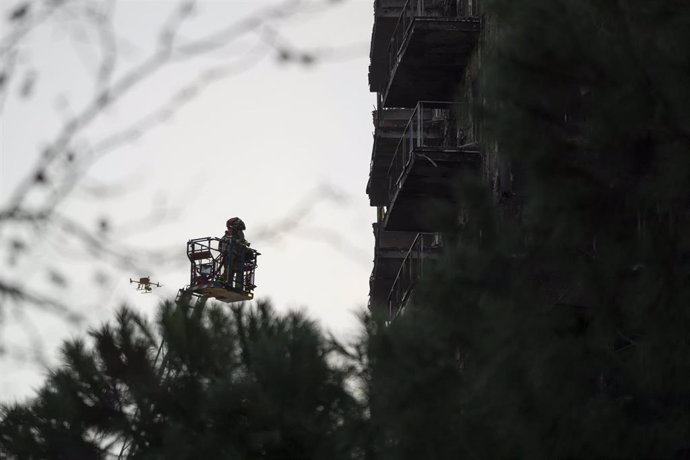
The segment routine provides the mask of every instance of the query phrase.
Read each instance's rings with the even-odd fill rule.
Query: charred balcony
[[[366,191],[369,196],[371,206],[386,206],[388,197],[388,191],[386,177],[387,171],[413,110],[404,108],[400,109],[391,109],[381,108],[373,112],[373,120],[375,129],[374,134],[370,167],[370,173]]]
[[[394,280],[387,297],[387,305],[389,320],[393,320],[397,316],[403,312],[412,295],[413,291],[415,287],[425,274],[440,257],[441,251],[441,245],[437,234],[425,233],[418,233],[408,250],[397,272]]]
[[[468,137],[467,131],[457,124],[457,104],[444,102],[419,102],[413,111],[399,140],[386,172],[387,199],[383,219],[384,229],[388,231],[405,231],[428,232],[437,231],[433,216],[436,206],[453,204],[455,196],[453,182],[463,174],[474,174],[478,171],[480,163],[479,144]]]
[[[382,308],[386,306],[389,292],[397,275],[399,269],[406,255],[416,236],[415,232],[387,232],[382,230],[380,223],[374,223],[373,226],[375,241],[374,264],[370,279],[369,303],[370,309]]]
[[[386,88],[388,73],[388,52],[390,40],[402,11],[405,1],[403,0],[375,0],[374,5],[374,23],[372,33],[370,52],[369,83],[371,92],[377,92],[382,91]]]
[[[380,90],[382,105],[386,107],[413,107],[418,100],[445,100],[452,97],[455,91],[459,77],[466,66],[478,40],[480,29],[480,18],[475,16],[470,16],[451,2],[445,2],[437,0],[407,0],[403,6],[388,44],[388,58],[385,90]]]

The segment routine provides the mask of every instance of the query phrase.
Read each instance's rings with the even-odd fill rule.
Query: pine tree
[[[52,372],[34,400],[4,408],[0,424],[0,450],[15,458],[103,458],[123,451],[127,458],[166,459],[216,458],[317,459],[355,458],[357,428],[361,423],[361,406],[346,389],[347,369],[332,362],[329,342],[314,323],[297,312],[278,316],[266,302],[255,307],[212,308],[200,314],[183,305],[164,304],[161,308],[156,331],[139,315],[125,308],[119,311],[114,325],[107,324],[91,332],[89,340],[73,340],[63,345],[61,365]],[[160,337],[166,340],[159,351]]]
[[[414,305],[400,318],[372,337],[370,397],[375,444],[381,458],[686,458],[690,453],[690,240],[690,19],[688,2],[493,0],[486,5],[489,33],[482,64],[487,146],[497,144],[502,165],[510,165],[517,216],[504,212],[485,186],[475,182],[458,185],[469,222],[450,231],[452,248],[442,266],[415,292]]]

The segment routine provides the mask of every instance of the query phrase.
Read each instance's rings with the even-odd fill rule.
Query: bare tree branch
[[[172,217],[179,210],[163,208],[114,228],[104,219],[100,228],[84,223],[84,216],[70,216],[64,205],[77,190],[100,197],[123,190],[117,186],[103,187],[83,182],[92,167],[103,157],[132,142],[164,123],[212,84],[247,71],[273,53],[283,60],[303,65],[353,58],[361,45],[305,50],[288,43],[278,29],[290,19],[302,18],[331,8],[334,1],[308,2],[297,0],[283,0],[218,29],[206,32],[201,37],[187,38],[181,31],[195,11],[196,0],[184,0],[176,3],[162,27],[157,31],[153,51],[127,68],[121,56],[123,46],[114,24],[117,0],[62,0],[56,1],[28,0],[20,3],[26,10],[15,9],[10,31],[0,39],[0,116],[16,73],[27,71],[21,61],[24,44],[35,31],[54,20],[74,34],[71,44],[82,49],[89,71],[93,71],[93,89],[89,88],[86,99],[80,107],[70,107],[69,114],[32,165],[30,173],[21,179],[0,208],[0,240],[12,257],[46,256],[39,247],[71,258],[90,256],[113,268],[143,272],[150,268],[180,262],[180,249],[142,250],[120,242],[135,228]],[[155,81],[165,71],[178,65],[198,66],[201,59],[222,56],[223,61],[204,68],[182,82],[180,87],[131,123],[96,138],[93,133],[110,108],[119,107],[138,88]],[[337,232],[318,227],[309,227],[304,223],[320,203],[345,204],[348,197],[330,186],[321,185],[286,216],[259,229],[256,239],[271,241],[299,229],[300,233],[324,241],[347,256],[361,261],[361,252]],[[27,280],[38,271],[32,266],[26,277],[10,272],[11,278],[0,277],[0,313],[5,308],[7,300],[32,306],[76,323],[84,319],[77,310],[36,291]],[[230,61],[226,58],[232,44],[254,45]],[[51,263],[39,271],[57,281],[62,275]],[[32,235],[42,235],[37,244],[29,244]],[[75,254],[74,247],[80,248],[80,255]]]
[[[98,26],[101,54],[101,61],[98,70],[97,78],[96,93],[100,92],[109,85],[116,66],[118,56],[116,35],[114,25],[113,17],[116,1],[114,0],[107,0],[100,12],[95,15]]]
[[[9,54],[15,51],[17,47],[25,37],[49,18],[57,11],[72,2],[69,0],[47,2],[29,1],[23,2],[27,9],[27,13],[22,18],[14,19],[14,27],[10,28],[10,32],[0,40],[0,63]]]
[[[112,134],[105,138],[95,142],[90,149],[93,155],[92,162],[99,160],[101,157],[126,144],[136,140],[156,126],[164,123],[168,120],[181,108],[195,98],[210,85],[221,80],[250,70],[267,56],[266,51],[262,51],[257,47],[246,54],[242,59],[223,65],[214,66],[203,71],[195,80],[181,88],[164,103],[154,111],[136,121],[126,128]]]
[[[322,184],[305,194],[305,198],[282,218],[272,221],[271,223],[258,228],[255,234],[256,241],[268,242],[278,239],[296,230],[307,217],[314,211],[318,204],[325,202],[329,202],[342,205],[348,202],[348,196],[328,184]]]
[[[0,298],[5,297],[18,301],[27,302],[44,311],[49,313],[58,315],[68,321],[77,324],[84,320],[84,316],[73,309],[55,300],[35,292],[25,286],[19,284],[7,282],[0,278]]]
[[[75,137],[84,130],[109,107],[140,83],[156,74],[168,63],[191,58],[227,45],[231,41],[257,29],[275,19],[283,18],[295,13],[302,2],[293,0],[289,0],[269,9],[265,9],[245,19],[204,37],[190,41],[176,48],[175,38],[181,24],[193,12],[193,2],[183,2],[172,16],[159,34],[158,46],[151,56],[110,85],[105,85],[81,111],[66,122],[53,141],[49,143],[33,169],[36,175],[28,177],[17,186],[8,203],[7,208],[12,209],[19,208],[29,193],[36,185],[36,176],[44,171],[60,158],[68,159],[67,155],[74,155],[73,144]],[[211,69],[200,78],[210,80],[216,80],[235,71],[234,66]],[[165,120],[170,112],[170,107],[161,107],[159,112],[146,120],[153,126]],[[189,100],[194,95],[184,91],[198,93],[198,83],[192,83],[174,97]],[[131,130],[119,138],[121,142],[129,136],[139,137],[144,130]],[[54,199],[50,207],[54,208],[58,201]]]

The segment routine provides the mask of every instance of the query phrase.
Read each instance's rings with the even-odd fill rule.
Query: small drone
[[[157,283],[151,282],[150,277],[140,277],[138,280],[129,278],[130,283],[137,283],[137,290],[142,292],[142,294],[151,293],[153,287],[162,287],[161,283],[155,282]]]

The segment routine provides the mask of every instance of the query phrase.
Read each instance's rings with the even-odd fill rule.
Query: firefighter
[[[219,242],[219,250],[221,253],[221,272],[219,280],[230,287],[242,291],[244,287],[243,279],[244,275],[243,267],[245,252],[245,248],[249,247],[250,243],[244,238],[244,231],[246,227],[243,221],[237,217],[232,217],[226,221],[226,229],[225,233]]]

